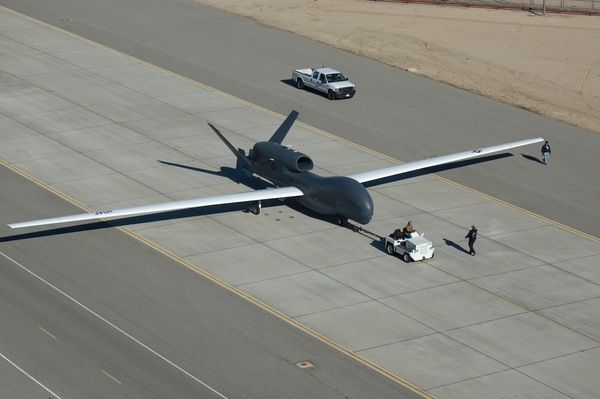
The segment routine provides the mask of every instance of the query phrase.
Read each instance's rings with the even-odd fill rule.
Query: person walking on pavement
[[[551,153],[551,149],[548,141],[545,141],[545,143],[542,148],[541,150],[543,157],[543,162],[546,166],[548,163],[548,161]]]
[[[476,240],[477,236],[477,230],[475,225],[472,225],[471,228],[465,237],[466,238],[468,238],[469,252],[471,256],[474,256],[476,253],[474,249],[474,244]]]

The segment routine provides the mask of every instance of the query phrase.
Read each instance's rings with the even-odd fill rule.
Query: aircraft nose
[[[359,183],[355,187],[350,198],[348,198],[348,207],[340,214],[345,216],[352,220],[362,224],[368,224],[372,218],[374,210],[374,205],[371,197],[366,188]]]
[[[363,224],[367,224],[371,221],[372,215],[369,215],[359,220],[357,220],[359,223]]]
[[[367,224],[371,221],[373,214],[373,204],[372,200],[370,196],[368,196],[367,200],[362,202],[361,204],[357,204],[358,209],[358,213],[354,219],[356,221],[362,224]]]

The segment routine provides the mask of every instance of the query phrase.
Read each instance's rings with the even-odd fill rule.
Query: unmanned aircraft
[[[97,219],[108,219],[218,205],[237,203],[253,203],[252,212],[259,214],[262,200],[293,198],[306,207],[320,214],[335,216],[338,224],[342,225],[351,220],[364,225],[370,223],[374,210],[373,200],[364,184],[430,167],[468,159],[543,141],[543,138],[534,138],[415,161],[345,176],[320,176],[312,172],[314,165],[310,157],[282,144],[284,139],[298,116],[298,112],[293,110],[268,141],[257,142],[247,155],[233,146],[213,124],[207,123],[211,128],[233,153],[241,166],[249,175],[256,175],[272,183],[276,187],[247,192],[176,201],[164,203],[109,210],[9,224],[10,228],[19,228]]]

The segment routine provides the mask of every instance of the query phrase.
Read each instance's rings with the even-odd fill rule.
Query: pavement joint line
[[[80,40],[97,47],[124,57],[128,59],[182,80],[239,102],[250,107],[280,118],[284,119],[283,115],[234,96],[222,91],[142,60],[72,33],[57,27],[20,13],[0,5],[0,9],[16,15],[33,22]],[[429,174],[440,180],[509,207],[513,209],[547,222],[566,230],[600,243],[600,238],[591,235],[552,220],[478,191],[435,174]],[[295,122],[301,126],[317,133],[341,142],[347,144],[383,159],[399,164],[405,163],[396,159],[320,129],[311,126],[301,121]],[[81,107],[87,110],[95,113],[112,121],[111,119],[85,107]],[[112,122],[122,125],[120,122],[114,121]],[[174,150],[181,151],[173,148]]]
[[[330,346],[403,386],[429,399],[436,399],[436,397],[392,372],[363,357],[349,349],[304,325],[267,304],[259,300],[201,268],[150,241],[133,231],[125,227],[115,225],[116,228],[160,253],[181,264],[185,267],[204,277],[275,316],[324,343]],[[469,281],[455,276],[426,262],[430,266],[472,286],[487,292],[516,306],[576,333],[598,342],[600,340],[585,334],[524,306],[492,292]],[[71,203],[89,211],[89,209],[75,200],[25,172],[1,159],[0,163],[17,173]],[[441,179],[473,193],[480,193],[441,177]],[[499,202],[517,210],[522,209],[501,201]],[[493,200],[493,198],[482,193],[480,195]],[[110,219],[101,219],[109,223],[113,224]],[[523,210],[525,214],[537,215]],[[543,221],[547,219],[540,216]]]
[[[591,240],[600,244],[600,238],[555,221],[535,213],[519,207],[510,203],[473,189],[448,179],[432,173],[431,175],[444,182],[452,185],[456,187],[475,194],[519,212],[550,224],[572,233]]]
[[[161,247],[126,227],[114,225],[113,221],[109,219],[99,219],[102,221],[109,223],[122,232],[182,265],[192,271],[202,276],[253,304],[322,342],[366,366],[395,382],[420,395],[426,399],[438,399],[436,397],[392,372],[363,357],[334,341],[302,324],[274,308],[246,293],[240,289],[230,284],[188,261]],[[55,189],[49,185],[21,170],[15,166],[1,159],[0,164],[47,190],[68,202],[90,212],[91,210],[77,201]]]
[[[111,48],[78,35],[60,28],[31,17],[0,5],[0,9],[50,29],[80,40],[86,43],[121,56],[135,62],[167,74],[198,86],[205,89],[216,93],[272,115],[282,119],[286,118],[282,115],[222,91],[160,67],[122,52]]]
[[[56,189],[50,185],[44,182],[19,168],[15,165],[9,163],[2,159],[0,159],[0,164],[37,185],[43,188],[66,201],[80,208],[85,211],[92,212],[93,210],[82,203]]]
[[[431,264],[426,260],[422,261],[422,262],[435,269],[458,280],[458,282],[462,282],[467,284],[472,287],[480,290],[509,303],[523,310],[520,314],[528,313],[536,315],[550,322],[594,341],[600,343],[600,338],[596,338],[590,335],[575,329],[559,321],[553,319],[549,316],[540,313],[541,309],[537,310],[528,308],[528,307],[487,289],[474,283],[469,279],[464,279],[436,266]],[[542,267],[543,266],[549,266],[556,267],[543,261],[542,265],[533,266],[527,269]],[[445,331],[451,331],[452,330],[437,331],[445,335]],[[447,285],[457,283],[455,282],[444,284],[442,285]],[[588,298],[583,300],[587,300],[594,299],[592,298]],[[509,272],[499,273],[500,274],[508,273]],[[475,323],[472,325],[476,325],[480,323]],[[574,302],[581,302],[582,300]]]
[[[138,234],[122,226],[114,226],[124,233],[141,242],[160,253],[225,289],[266,311],[274,316],[344,354],[395,382],[416,393],[427,399],[437,399],[437,397],[427,392],[414,384],[379,365],[363,357],[346,347],[308,327],[282,312],[271,306],[261,301],[249,294],[196,265],[182,258]]]

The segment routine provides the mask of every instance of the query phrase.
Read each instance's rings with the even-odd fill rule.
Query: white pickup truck
[[[329,68],[320,68],[318,69],[308,68],[302,69],[294,69],[292,75],[292,79],[296,84],[299,89],[310,88],[325,93],[330,100],[353,97],[356,92],[356,86],[352,83],[339,71]]]

